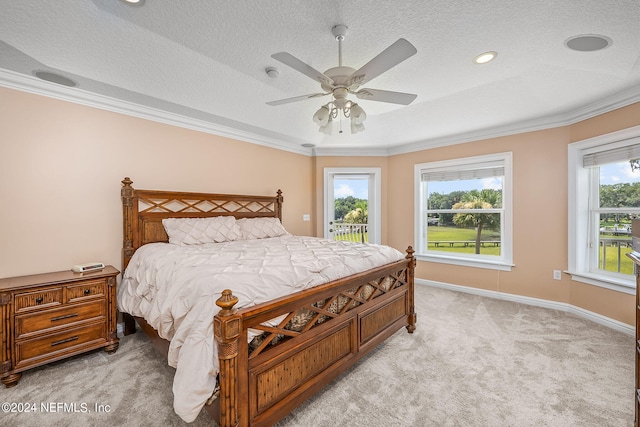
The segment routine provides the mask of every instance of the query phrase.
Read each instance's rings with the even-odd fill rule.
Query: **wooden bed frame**
[[[272,425],[404,326],[410,334],[415,330],[416,316],[414,308],[414,252],[410,245],[405,259],[344,278],[259,305],[241,309],[233,308],[238,299],[227,289],[215,303],[222,309],[213,319],[219,359],[219,393],[213,404],[205,406],[221,427]],[[232,215],[237,218],[258,217],[275,217],[282,219],[282,193],[269,197],[146,190],[134,189],[128,176],[122,182],[123,228],[123,273],[136,249],[147,243],[169,241],[161,221],[169,217],[202,217]],[[166,354],[168,342],[158,337],[157,332],[143,320],[124,313],[126,334],[135,332],[135,321],[150,336],[155,346]],[[285,327],[290,318],[301,312],[312,320],[297,332]],[[268,336],[259,346],[250,349],[247,336],[248,329],[262,330]],[[263,326],[264,322],[284,315],[286,319],[275,326]]]

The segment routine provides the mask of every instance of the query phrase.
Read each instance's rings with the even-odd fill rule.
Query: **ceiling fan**
[[[366,118],[366,114],[359,105],[347,99],[348,94],[352,94],[361,99],[405,105],[408,105],[418,96],[414,94],[359,87],[415,54],[417,50],[410,42],[401,38],[372,59],[358,70],[342,65],[342,43],[348,32],[348,28],[344,25],[337,25],[332,28],[332,33],[338,42],[338,66],[329,69],[322,73],[287,52],[276,53],[270,56],[320,83],[322,92],[299,96],[275,101],[267,102],[268,105],[276,106],[308,99],[332,95],[333,99],[327,104],[322,106],[314,116],[314,120],[320,127],[319,131],[331,134],[331,122],[338,117],[338,110],[342,110],[345,117],[351,118],[351,127],[352,133],[364,130],[363,122]]]

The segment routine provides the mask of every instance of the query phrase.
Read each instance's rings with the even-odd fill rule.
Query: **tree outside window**
[[[511,265],[511,208],[510,199],[511,177],[511,153],[499,153],[499,154],[416,165],[416,184],[418,193],[419,207],[417,211],[417,255],[433,261],[502,269],[509,269]]]

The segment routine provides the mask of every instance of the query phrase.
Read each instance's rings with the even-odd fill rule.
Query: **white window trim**
[[[574,281],[585,283],[629,294],[636,294],[635,276],[625,279],[590,272],[588,262],[588,250],[589,210],[588,193],[590,174],[588,170],[583,167],[582,160],[584,154],[589,153],[614,146],[624,145],[626,140],[640,137],[640,125],[630,128],[572,143],[568,145],[568,272]]]
[[[507,271],[514,267],[513,260],[512,226],[513,220],[512,197],[512,152],[505,152],[493,154],[418,164],[414,165],[414,208],[414,221],[415,239],[417,250],[415,256],[418,260],[471,267]],[[503,199],[504,219],[502,233],[501,257],[491,257],[480,255],[469,256],[459,255],[453,256],[442,252],[436,253],[421,253],[421,246],[422,224],[420,219],[422,215],[421,211],[422,203],[421,185],[422,173],[424,169],[451,168],[489,162],[500,161],[504,163]]]

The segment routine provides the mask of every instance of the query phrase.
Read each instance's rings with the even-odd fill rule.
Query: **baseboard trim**
[[[462,292],[490,298],[499,299],[566,312],[567,312],[586,319],[614,330],[633,336],[635,335],[635,327],[627,324],[570,304],[524,296],[482,289],[416,278],[414,284],[440,288],[458,292]]]

